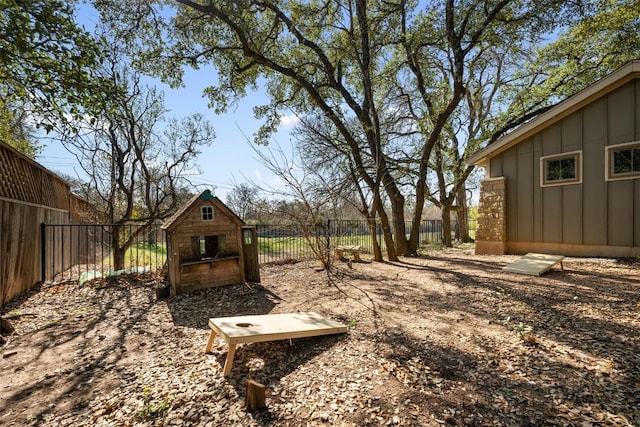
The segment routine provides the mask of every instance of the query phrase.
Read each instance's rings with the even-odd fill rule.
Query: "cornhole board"
[[[562,262],[565,256],[534,253],[527,253],[526,255],[512,263],[502,268],[505,271],[529,275],[535,275],[539,276],[543,274],[553,267],[555,264],[559,263],[562,270],[563,268]]]
[[[314,312],[304,312],[300,313],[294,313],[229,317],[217,318],[210,318],[208,323],[211,329],[210,336],[204,352],[209,353],[213,345],[216,336],[218,335],[228,343],[229,347],[223,371],[223,376],[228,376],[231,371],[237,344],[271,341],[305,337],[343,333],[347,332],[347,326],[322,316]]]

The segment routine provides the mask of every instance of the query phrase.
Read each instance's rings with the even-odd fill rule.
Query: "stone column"
[[[500,177],[496,178],[489,178],[482,182],[481,185],[478,212],[475,249],[475,254],[505,254],[506,250],[506,177]]]

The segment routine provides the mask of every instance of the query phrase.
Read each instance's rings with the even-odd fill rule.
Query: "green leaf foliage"
[[[0,141],[6,143],[34,160],[42,148],[38,142],[31,136],[32,130],[27,122],[28,114],[23,105],[16,102],[10,104],[8,99],[7,102],[0,102]]]
[[[494,140],[505,132],[527,121],[566,98],[578,92],[631,60],[640,58],[640,0],[598,0],[585,2],[585,13],[578,17],[574,17],[570,24],[560,28],[555,38],[548,43],[537,45],[513,75],[513,83],[503,92],[501,101],[505,111],[494,128],[494,134],[490,141]]]
[[[75,113],[78,104],[90,95],[91,70],[98,61],[99,57],[97,48],[91,35],[76,24],[73,18],[74,8],[69,2],[61,0],[0,0],[0,98],[7,102],[29,102],[36,113],[41,113],[64,109]]]

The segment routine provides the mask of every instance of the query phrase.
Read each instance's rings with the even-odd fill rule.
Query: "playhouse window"
[[[252,243],[252,234],[251,230],[245,230],[243,231],[244,237],[244,241],[245,245],[251,245]]]
[[[564,153],[564,154],[541,157],[541,186],[548,186],[580,183],[582,181],[581,170],[581,152]]]
[[[224,254],[225,250],[226,236],[222,235],[212,235],[210,236],[195,236],[191,238],[193,257],[195,259],[199,259],[214,258]]]
[[[605,147],[606,171],[606,180],[632,179],[640,176],[640,142],[632,142]]]
[[[213,207],[211,206],[202,206],[201,209],[201,217],[203,221],[212,221],[213,219]]]

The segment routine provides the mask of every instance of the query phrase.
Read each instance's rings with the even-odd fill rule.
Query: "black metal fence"
[[[77,280],[81,283],[92,279],[130,273],[154,271],[163,267],[167,258],[166,236],[158,223],[145,227],[141,224],[132,223],[118,226],[111,224],[42,224],[42,261],[43,281],[53,280],[58,281]],[[315,230],[306,230],[299,226],[267,224],[257,225],[259,264],[292,260],[306,260],[317,258],[314,248],[325,248],[340,245],[361,245],[363,253],[371,253],[373,249],[372,239],[366,220],[329,220],[326,224],[318,225]],[[438,220],[425,220],[420,224],[419,235],[421,244],[438,243],[442,242],[442,222]],[[377,239],[383,251],[386,250],[381,228],[377,226]],[[411,233],[411,224],[407,223],[406,233]],[[120,251],[119,263],[113,256]],[[122,250],[116,251],[116,245]]]
[[[167,256],[165,235],[159,224],[146,225],[132,223],[123,225],[107,224],[42,224],[42,280],[54,280],[58,281],[77,280],[81,283],[91,279],[129,273],[154,271],[165,264]],[[119,253],[123,254],[117,259],[113,258]]]
[[[326,224],[318,225],[315,230],[304,229],[296,225],[280,225],[264,224],[256,226],[258,238],[260,264],[290,260],[314,259],[316,255],[312,247],[322,245],[332,247],[339,245],[358,245],[362,247],[362,253],[373,253],[372,238],[366,220],[328,220]],[[419,234],[419,240],[421,244],[442,243],[442,220],[423,220],[420,225]],[[386,250],[382,229],[379,224],[376,231],[377,238],[382,250]],[[411,222],[405,224],[407,234],[411,233]]]

